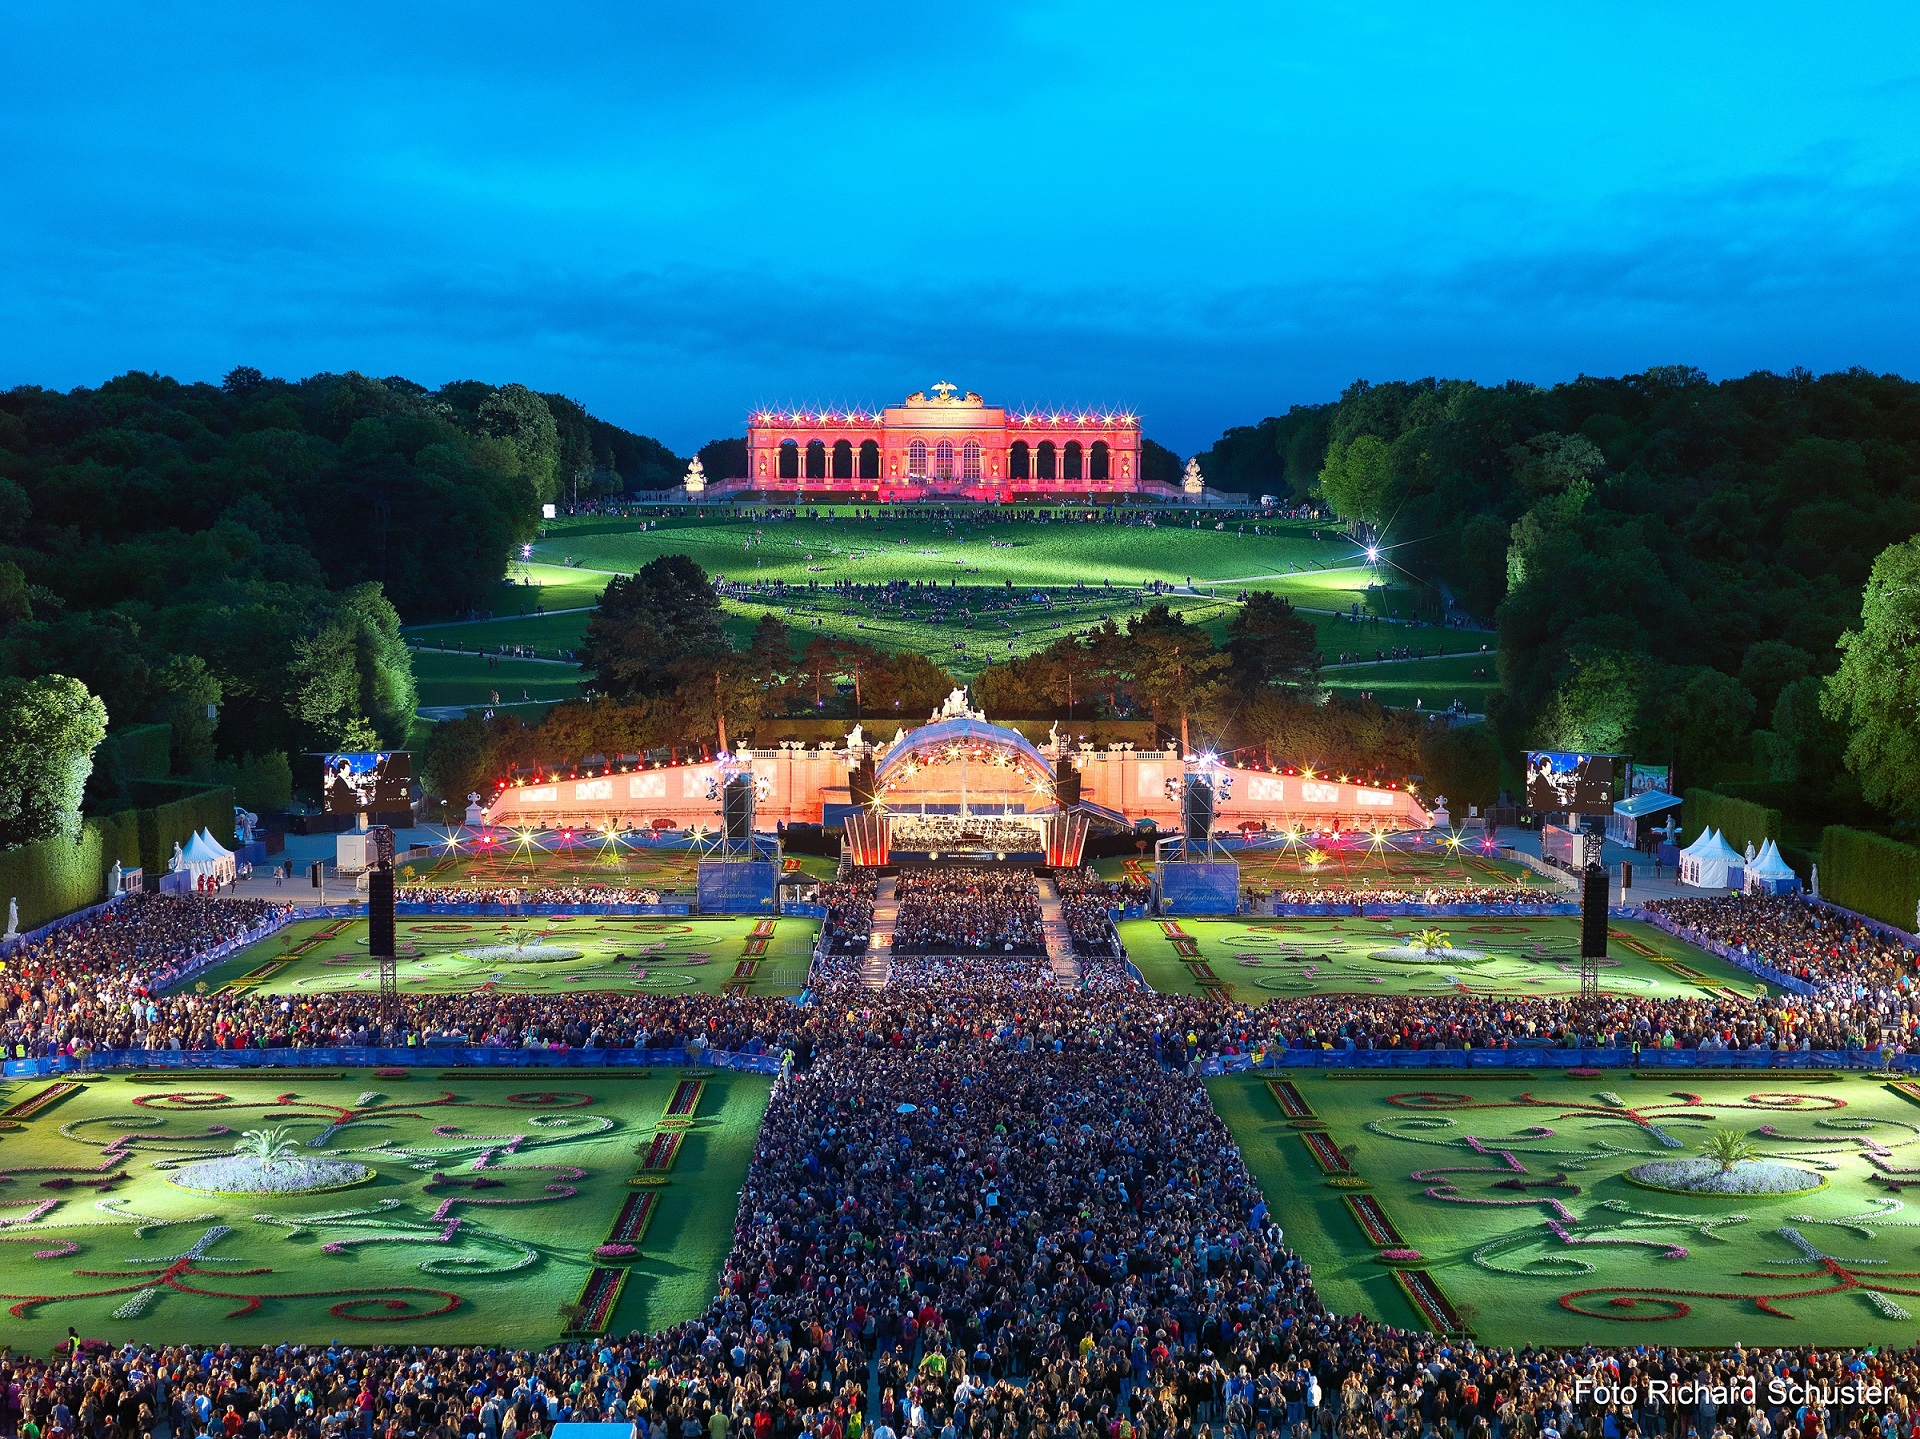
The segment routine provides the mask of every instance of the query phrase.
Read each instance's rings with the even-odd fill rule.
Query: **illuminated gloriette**
[[[754,489],[874,493],[882,497],[928,494],[1009,498],[1014,492],[1058,494],[1140,492],[1141,437],[1138,417],[1116,411],[1016,412],[985,404],[980,396],[943,382],[878,411],[761,411],[749,417],[749,479]]]

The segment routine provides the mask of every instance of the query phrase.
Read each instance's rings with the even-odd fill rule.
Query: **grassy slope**
[[[84,1336],[142,1340],[162,1331],[176,1342],[510,1343],[519,1347],[549,1342],[559,1334],[558,1306],[576,1297],[638,1164],[633,1148],[651,1133],[680,1075],[663,1068],[645,1079],[555,1073],[540,1088],[590,1095],[594,1102],[577,1110],[511,1103],[506,1096],[530,1089],[525,1078],[493,1080],[419,1072],[407,1080],[381,1080],[364,1071],[336,1079],[287,1074],[267,1080],[205,1076],[138,1085],[124,1078],[99,1080],[0,1137],[0,1164],[17,1173],[39,1166],[97,1166],[101,1147],[136,1116],[152,1139],[132,1139],[133,1159],[109,1201],[166,1223],[137,1237],[130,1226],[105,1223],[92,1188],[33,1192],[57,1202],[39,1235],[81,1246],[74,1255],[35,1260],[31,1243],[0,1247],[0,1290],[9,1295],[73,1294],[127,1286],[131,1280],[85,1277],[76,1270],[156,1270],[149,1257],[181,1255],[218,1222],[234,1230],[209,1247],[206,1275],[184,1282],[228,1294],[270,1295],[255,1313],[228,1318],[240,1301],[164,1291],[142,1318],[112,1319],[127,1294],[43,1304],[8,1325],[10,1344],[43,1353],[73,1324]],[[665,1207],[644,1240],[641,1276],[619,1310],[618,1323],[661,1324],[692,1316],[710,1295],[769,1084],[753,1076],[709,1079],[696,1128],[673,1172]],[[354,1107],[371,1090],[403,1105],[447,1091],[489,1108],[438,1107],[338,1131],[327,1148],[334,1153],[373,1143],[442,1148],[448,1155],[417,1170],[390,1155],[360,1154],[379,1171],[376,1181],[336,1193],[284,1198],[192,1196],[168,1184],[151,1161],[225,1153],[234,1142],[231,1132],[196,1140],[215,1121],[234,1130],[285,1123],[298,1141],[315,1137],[324,1121],[298,1118],[304,1107],[275,1101],[283,1093]],[[330,1256],[321,1243],[381,1229],[337,1229],[293,1235],[254,1216],[304,1217],[400,1200],[380,1221],[404,1220],[434,1235],[430,1214],[447,1196],[532,1199],[525,1205],[456,1208],[468,1227],[448,1245],[418,1241],[359,1245]],[[366,1322],[327,1314],[344,1297],[280,1298],[301,1291],[397,1287],[451,1290],[463,1303],[443,1318]],[[533,1135],[517,1154],[495,1153],[504,1187],[490,1191],[422,1187],[435,1164],[457,1173],[474,1162],[459,1133]],[[495,1275],[422,1273],[421,1261],[495,1253],[471,1238],[475,1225],[534,1245],[540,1255],[530,1267]],[[218,1092],[244,1107],[169,1111],[134,1105],[177,1088]],[[547,1113],[613,1118],[611,1130],[545,1144],[557,1131],[526,1122]],[[545,1197],[552,1170],[510,1172],[517,1166],[556,1163],[584,1168],[573,1196]],[[6,1104],[40,1091],[45,1080],[0,1089]],[[242,1277],[230,1271],[263,1266],[272,1272]],[[432,1127],[448,1123],[455,1133],[435,1137]]]
[[[1543,995],[1578,994],[1577,918],[1503,919],[1496,921],[1407,919],[1387,920],[1180,920],[1182,932],[1196,940],[1203,959],[1242,1003],[1302,994],[1441,995],[1458,992],[1453,975],[1473,993]],[[1182,995],[1202,992],[1156,920],[1134,920],[1117,927],[1130,956],[1154,988]],[[1646,997],[1702,996],[1707,992],[1616,940],[1609,946],[1618,966],[1602,970],[1601,986]],[[1645,925],[1615,920],[1613,930],[1744,994],[1764,986],[1726,963]],[[1402,947],[1411,933],[1433,926],[1446,930],[1454,947],[1481,948],[1497,957],[1482,965],[1416,964],[1370,959],[1371,950]],[[1552,960],[1533,959],[1528,953],[1538,941],[1548,945]],[[1240,954],[1260,955],[1258,968],[1241,964]],[[1294,947],[1291,957],[1283,955],[1282,943]]]
[[[1366,589],[1373,575],[1334,530],[1286,522],[1259,536],[1228,530],[975,520],[953,525],[918,518],[859,521],[753,521],[677,518],[643,531],[635,520],[557,521],[499,591],[490,622],[452,622],[409,629],[413,644],[490,648],[522,644],[550,657],[579,645],[590,607],[607,581],[663,554],[688,553],[711,572],[746,581],[780,579],[824,588],[783,597],[778,605],[727,600],[725,629],[741,645],[760,616],[772,611],[790,622],[800,643],[816,635],[859,639],[885,649],[921,651],[964,680],[990,663],[1030,653],[1109,616],[1124,622],[1145,607],[1138,585],[1149,580],[1218,586],[1222,594],[1159,597],[1222,641],[1234,592],[1259,587],[1287,594],[1314,626],[1324,654],[1365,653],[1406,645],[1448,654],[1475,653],[1490,637],[1474,632],[1350,623],[1347,611],[1383,603]],[[1114,584],[1116,591],[1054,597],[1054,605],[978,612],[970,627],[956,620],[936,625],[883,606],[848,610],[829,588],[843,578],[867,585],[897,579],[1005,588]],[[423,705],[483,704],[497,688],[505,707],[577,693],[578,679],[554,668],[505,662],[491,671],[476,657],[417,653]],[[1456,699],[1481,712],[1494,683],[1490,658],[1349,668],[1328,673],[1328,683],[1341,692],[1367,691],[1386,704],[1444,708]]]
[[[1846,1114],[1883,1143],[1911,1147],[1920,1133],[1920,1112],[1873,1081],[1816,1082],[1785,1075],[1727,1081],[1680,1075],[1652,1081],[1613,1073],[1594,1079],[1486,1079],[1450,1084],[1440,1075],[1333,1080],[1291,1076],[1338,1146],[1358,1145],[1353,1165],[1408,1242],[1427,1256],[1426,1267],[1487,1343],[1723,1345],[1736,1337],[1748,1343],[1820,1345],[1906,1344],[1920,1337],[1920,1320],[1889,1320],[1856,1293],[1781,1302],[1793,1320],[1767,1315],[1746,1299],[1689,1298],[1690,1316],[1665,1320],[1650,1300],[1608,1319],[1571,1313],[1557,1302],[1562,1293],[1601,1286],[1658,1287],[1747,1295],[1821,1289],[1834,1281],[1787,1278],[1815,1272],[1778,1230],[1791,1224],[1825,1253],[1883,1262],[1856,1269],[1893,1287],[1915,1289],[1913,1243],[1905,1229],[1869,1227],[1870,1234],[1825,1223],[1887,1206],[1886,1191],[1867,1182],[1871,1170],[1855,1141],[1819,1127],[1820,1114],[1731,1106],[1762,1090],[1844,1100]],[[1293,1245],[1313,1264],[1316,1285],[1331,1308],[1409,1324],[1414,1318],[1361,1232],[1281,1115],[1260,1079],[1235,1075],[1208,1085]],[[1627,1184],[1620,1172],[1649,1159],[1688,1156],[1713,1128],[1735,1127],[1773,1157],[1810,1156],[1814,1147],[1758,1133],[1769,1123],[1783,1136],[1824,1136],[1834,1168],[1829,1189],[1796,1198],[1711,1199],[1654,1192]],[[1603,1107],[1602,1093],[1618,1094],[1631,1107],[1673,1103],[1677,1090],[1698,1092],[1706,1102],[1696,1119],[1668,1125],[1685,1148],[1667,1149],[1630,1121],[1556,1107],[1556,1103]],[[1581,1225],[1629,1218],[1599,1205],[1614,1200],[1634,1212],[1680,1217],[1633,1230],[1596,1230],[1591,1237],[1616,1240],[1569,1249],[1547,1230],[1549,1195],[1567,1206]],[[1423,1090],[1461,1093],[1475,1106],[1499,1106],[1525,1092],[1548,1102],[1546,1107],[1476,1109],[1470,1114],[1413,1114],[1385,1103],[1387,1095]],[[1576,1186],[1515,1192],[1490,1187],[1511,1173],[1497,1158],[1476,1156],[1462,1141],[1470,1133],[1511,1149],[1535,1181],[1563,1171]],[[1473,1262],[1473,1252],[1504,1234],[1525,1242],[1493,1260],[1516,1268],[1549,1257],[1557,1267],[1540,1275],[1497,1274]],[[1684,1221],[1749,1215],[1709,1236]],[[1402,1123],[1405,1137],[1386,1137],[1365,1127],[1368,1122]],[[1454,1174],[1424,1181],[1409,1179],[1411,1171],[1452,1166]],[[1449,1185],[1476,1204],[1429,1197]],[[1543,1124],[1552,1136],[1526,1139],[1521,1130]],[[1660,1257],[1670,1244],[1688,1250],[1684,1258]],[[1631,1152],[1595,1153],[1601,1143]],[[1910,1163],[1903,1146],[1891,1162]]]

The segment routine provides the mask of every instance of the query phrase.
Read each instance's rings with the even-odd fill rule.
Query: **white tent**
[[[1708,826],[1697,836],[1695,840],[1680,850],[1679,853],[1683,858],[1697,853],[1711,844],[1714,837],[1714,831]]]
[[[236,857],[203,829],[193,835],[181,850],[182,868],[191,873],[196,885],[204,878],[211,877],[217,882],[227,882],[235,877]]]
[[[1718,889],[1739,887],[1742,881],[1743,857],[1728,844],[1719,832],[1709,829],[1695,844],[1682,853],[1680,861],[1680,883],[1694,887]]]
[[[1745,868],[1744,887],[1747,893],[1776,894],[1796,893],[1800,887],[1798,878],[1782,857],[1775,842],[1768,838],[1754,860]]]

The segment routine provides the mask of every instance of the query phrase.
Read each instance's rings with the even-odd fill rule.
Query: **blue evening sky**
[[[520,4],[66,3],[9,6],[0,39],[0,384],[87,385],[133,367],[210,380],[239,362],[291,377],[322,370],[529,382],[688,452],[765,402],[886,402],[943,377],[1007,402],[1131,405],[1157,439],[1189,453],[1229,425],[1336,395],[1355,376],[1557,379],[1686,362],[1718,375],[1795,366],[1920,371],[1920,9],[1910,4],[1295,4],[1063,0],[1026,4]]]

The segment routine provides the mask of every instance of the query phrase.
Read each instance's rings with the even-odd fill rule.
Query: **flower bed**
[[[685,1079],[678,1084],[665,1109],[665,1116],[669,1118],[682,1117],[691,1118],[696,1112],[705,1087],[705,1079]]]
[[[536,942],[531,944],[482,945],[458,951],[456,957],[467,960],[494,963],[549,963],[575,960],[583,957],[583,950]]]
[[[1457,1333],[1464,1329],[1463,1323],[1452,1303],[1430,1275],[1419,1269],[1394,1269],[1395,1280],[1429,1329],[1439,1333]]]
[[[1406,1241],[1386,1213],[1376,1198],[1370,1195],[1348,1195],[1344,1202],[1370,1243],[1383,1247],[1404,1246]]]
[[[1269,1091],[1286,1116],[1291,1119],[1313,1119],[1317,1118],[1311,1106],[1291,1081],[1270,1080],[1266,1083]]]
[[[337,1159],[300,1157],[265,1160],[245,1155],[224,1155],[187,1164],[166,1177],[173,1186],[198,1194],[229,1196],[287,1196],[312,1194],[348,1188],[371,1180],[377,1172],[369,1166]]]
[[[1798,1166],[1769,1160],[1743,1160],[1725,1169],[1714,1158],[1700,1158],[1652,1161],[1629,1170],[1622,1177],[1641,1187],[1684,1195],[1742,1197],[1793,1196],[1812,1192],[1828,1186],[1828,1178]]]
[[[1344,1175],[1351,1173],[1351,1166],[1333,1142],[1324,1132],[1305,1131],[1301,1133],[1300,1137],[1317,1164],[1327,1173]]]
[[[1383,1250],[1375,1256],[1377,1261],[1390,1266],[1399,1265],[1417,1265],[1424,1262],[1424,1255],[1416,1249],[1404,1247],[1397,1247]]]
[[[601,1267],[591,1271],[577,1302],[583,1312],[571,1326],[569,1333],[583,1335],[603,1333],[616,1305],[626,1277],[627,1270]]]
[[[34,1117],[61,1099],[84,1087],[75,1081],[57,1081],[24,1100],[15,1103],[0,1113],[0,1120],[23,1121]]]
[[[643,1172],[659,1174],[671,1171],[685,1136],[685,1131],[676,1129],[657,1132],[647,1147],[641,1167]]]
[[[634,1248],[640,1243],[658,1207],[661,1196],[657,1188],[629,1195],[609,1232],[609,1243]]]

